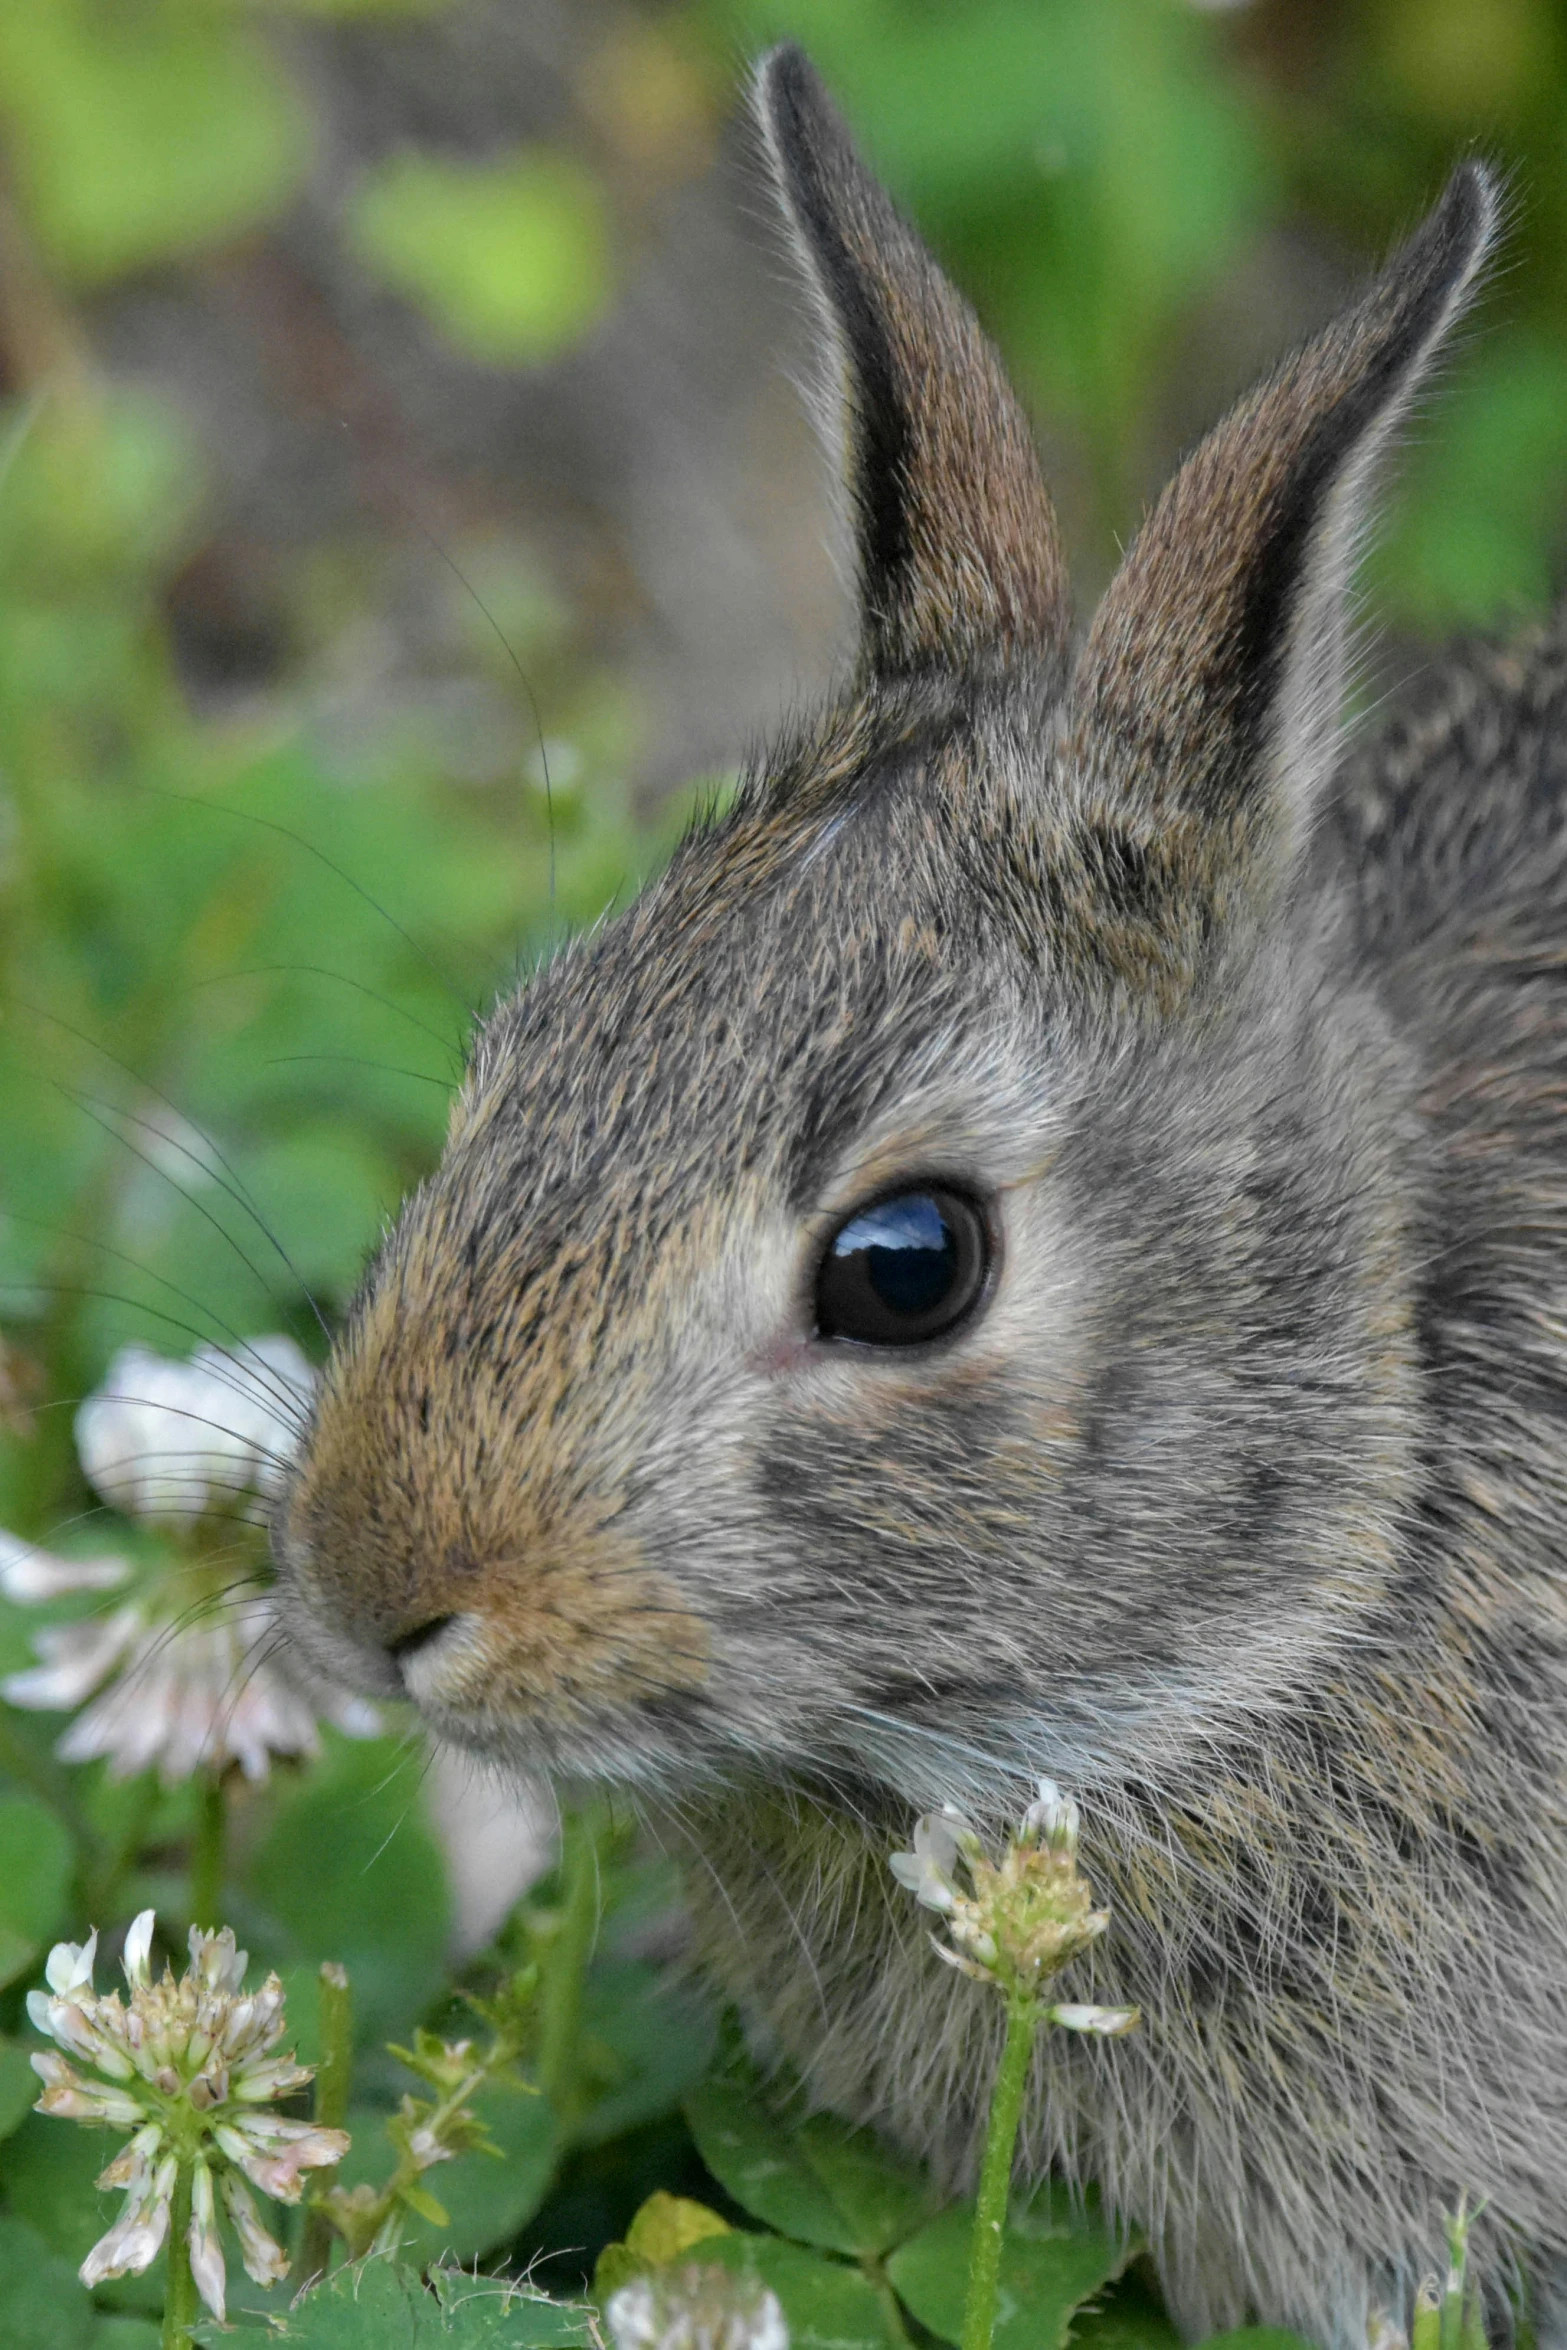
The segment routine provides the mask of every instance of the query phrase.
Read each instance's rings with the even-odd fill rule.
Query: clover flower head
[[[77,1712],[56,1749],[68,1762],[105,1758],[114,1777],[126,1777],[155,1766],[169,1783],[235,1762],[253,1781],[266,1777],[272,1756],[313,1756],[319,1749],[317,1722],[324,1719],[351,1735],[374,1735],[381,1725],[373,1707],[323,1684],[287,1646],[268,1591],[251,1577],[262,1566],[264,1504],[277,1491],[309,1403],[314,1374],[292,1339],[277,1335],[248,1342],[231,1354],[205,1346],[181,1364],[132,1346],[116,1357],[104,1386],[77,1411],[76,1434],[83,1467],[105,1500],[160,1529],[168,1559],[163,1570],[141,1574],[127,1558],[66,1559],[0,1532],[0,1591],[13,1600],[42,1601],[81,1591],[132,1589],[100,1615],[46,1627],[34,1636],[35,1664],[0,1681],[0,1697],[22,1708]]]
[[[631,2279],[611,2297],[604,2312],[617,2350],[788,2350],[789,2336],[783,2311],[775,2295],[757,2280],[715,2264],[694,2262]]]
[[[1012,1998],[1040,2000],[1049,1980],[1104,1932],[1109,1913],[1094,1907],[1092,1890],[1077,1863],[1080,1818],[1077,1805],[1048,1779],[1041,1779],[999,1862],[992,1861],[975,1826],[952,1805],[921,1817],[914,1828],[912,1852],[893,1854],[890,1864],[894,1878],[945,1921],[946,1937],[930,1936],[938,1955],[957,1970],[994,1986]],[[1062,2028],[1102,2036],[1115,2036],[1134,2027],[1138,2011],[1067,2001],[1047,2008],[1049,2019]]]
[[[99,2177],[99,2186],[124,2190],[125,2201],[115,2222],[88,2254],[79,2272],[87,2285],[147,2268],[166,2240],[176,2182],[183,2168],[192,2174],[192,2208],[188,2244],[198,2291],[215,2317],[224,2317],[226,2264],[217,2218],[219,2197],[236,2233],[245,2269],[259,2284],[278,2282],[287,2271],[287,2255],[264,2227],[246,2181],[286,2204],[300,2201],[303,2171],[334,2166],[348,2149],[348,2134],[270,2111],[274,2100],[307,2084],[314,2070],[275,2052],[285,2030],[284,1993],[275,1973],[252,1993],[243,1989],[247,1961],[229,1928],[213,1934],[192,1927],[184,1976],[151,1973],[152,1911],[139,1914],[125,1938],[124,1965],[129,1998],[93,1987],[96,1932],[85,1945],[55,1945],[45,1967],[46,1988],[28,1994],[29,2019],[57,2046],[33,2054],[31,2064],[44,2085],[39,2112],[130,2131],[127,2144]]]
[[[128,1515],[155,1524],[178,1525],[237,1502],[259,1519],[259,1503],[279,1492],[313,1393],[314,1372],[296,1343],[285,1335],[274,1335],[244,1342],[232,1351],[202,1344],[186,1362],[169,1360],[142,1346],[128,1346],[115,1357],[103,1386],[78,1407],[75,1422],[77,1449],[84,1471],[105,1500]]]

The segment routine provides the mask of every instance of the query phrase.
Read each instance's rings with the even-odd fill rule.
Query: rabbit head
[[[769,167],[819,310],[859,562],[859,661],[840,696],[771,751],[629,911],[570,945],[488,1018],[454,1110],[446,1154],[382,1246],[330,1364],[276,1537],[294,1627],[322,1664],[369,1690],[408,1690],[437,1732],[500,1759],[657,1785],[760,1770],[986,1805],[1041,1768],[1080,1780],[1155,1770],[1225,1717],[1264,1712],[1382,1600],[1421,1425],[1410,1302],[1409,1154],[1398,1049],[1356,981],[1348,915],[1313,878],[1312,823],[1337,757],[1348,577],[1374,465],[1475,277],[1496,204],[1473,166],[1360,300],[1243,402],[1191,456],[1153,510],[1080,644],[1073,639],[1056,529],[1022,414],[974,317],[862,165],[805,59],[785,48],[761,66],[756,105]]]

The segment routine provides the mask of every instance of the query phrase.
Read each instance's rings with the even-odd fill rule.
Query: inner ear
[[[1170,852],[1188,873],[1200,873],[1210,915],[1235,902],[1258,908],[1290,865],[1334,765],[1339,741],[1350,575],[1368,517],[1374,467],[1470,291],[1497,223],[1497,186],[1479,165],[1457,172],[1437,208],[1361,299],[1236,408],[1183,466],[1139,534],[1095,619],[1069,693],[1069,771],[1091,822]]]
[[[769,167],[820,307],[843,416],[846,476],[853,507],[859,577],[862,664],[875,675],[992,666],[1022,659],[1061,664],[1071,623],[1058,532],[1028,427],[996,354],[973,314],[863,164],[813,69],[798,48],[784,47],[765,58],[756,81],[756,109]]]

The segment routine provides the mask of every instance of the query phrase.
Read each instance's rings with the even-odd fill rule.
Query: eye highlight
[[[948,1333],[970,1314],[985,1292],[992,1256],[987,1220],[977,1202],[961,1193],[934,1184],[897,1193],[856,1211],[830,1237],[817,1272],[814,1303],[818,1336],[882,1347],[911,1346]]]

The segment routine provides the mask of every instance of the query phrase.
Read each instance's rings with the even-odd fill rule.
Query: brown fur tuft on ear
[[[1257,910],[1292,863],[1337,756],[1346,656],[1348,587],[1369,510],[1369,475],[1473,285],[1496,227],[1499,194],[1490,173],[1473,163],[1457,171],[1438,206],[1362,297],[1233,410],[1182,467],[1153,510],[1106,594],[1080,657],[1069,700],[1071,764],[1093,822],[1110,819],[1146,845],[1184,843],[1210,878],[1212,900],[1240,897]]]
[[[1069,627],[1066,587],[1055,520],[1026,421],[977,319],[863,165],[813,68],[799,49],[782,46],[762,61],[754,103],[770,169],[823,311],[838,362],[847,417],[847,470],[856,521],[864,667],[874,675],[994,665],[1020,659],[1062,660]]]

